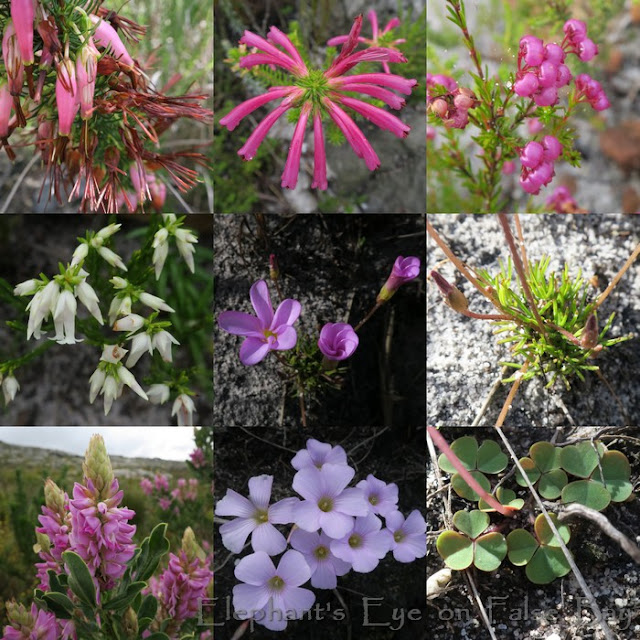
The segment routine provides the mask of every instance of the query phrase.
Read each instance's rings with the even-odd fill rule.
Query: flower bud
[[[447,305],[456,311],[460,312],[465,311],[468,307],[468,301],[462,292],[443,278],[436,270],[431,270],[430,274],[444,297]]]
[[[12,374],[3,379],[2,385],[2,389],[4,397],[5,403],[7,406],[15,398],[17,391],[21,388],[17,380]]]
[[[98,433],[91,436],[90,442],[85,454],[85,460],[82,465],[85,478],[92,481],[94,486],[98,492],[107,491],[110,487],[114,479],[113,471],[103,438]]]
[[[420,274],[420,259],[413,256],[406,257],[398,256],[393,266],[391,274],[381,289],[376,300],[377,304],[388,301],[393,296],[395,292],[401,285],[414,279]]]
[[[123,628],[126,634],[126,637],[131,639],[138,638],[138,634],[139,630],[137,617],[136,613],[133,608],[129,606],[126,611],[123,617]]]
[[[448,109],[448,104],[443,98],[439,98],[432,101],[429,106],[430,110],[434,113],[441,118],[443,118],[446,116]]]
[[[594,314],[591,314],[588,318],[580,341],[583,348],[588,349],[594,349],[597,345],[599,336],[597,320]]]
[[[0,138],[7,138],[9,135],[9,124],[13,102],[13,98],[10,92],[7,83],[3,81],[0,85]]]
[[[50,477],[45,482],[44,489],[45,503],[48,508],[57,513],[64,514],[65,500],[65,493]]]
[[[182,542],[182,549],[185,553],[190,564],[196,558],[197,558],[203,561],[206,559],[206,555],[196,540],[195,535],[191,527],[187,527],[183,535]]]
[[[344,323],[327,323],[322,327],[318,342],[318,346],[320,350],[326,358],[332,361],[338,361],[346,359],[354,353],[359,343],[359,339],[351,325]]]

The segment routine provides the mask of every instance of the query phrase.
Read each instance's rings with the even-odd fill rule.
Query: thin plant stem
[[[517,392],[522,380],[522,376],[526,373],[530,363],[528,359],[516,375],[516,379],[510,390],[494,428],[501,428],[506,418],[509,409]]]
[[[354,331],[357,332],[373,315],[378,309],[382,306],[383,302],[379,302],[374,305],[360,322],[355,326]]]
[[[518,274],[523,290],[530,304],[541,332],[546,338],[547,334],[541,317],[539,313],[532,294],[526,279],[526,275],[522,261],[516,247],[507,216],[503,213],[499,213],[498,217],[504,232],[505,238],[514,261],[514,265]]]
[[[474,312],[467,310],[459,310],[458,312],[462,314],[471,318],[477,319],[490,320],[500,320],[511,321],[514,319],[509,316],[497,314],[482,314]]]
[[[519,214],[515,214],[515,222],[520,248],[522,255],[523,262],[524,268],[526,273],[529,273],[529,268],[524,239],[521,225],[520,223]]]
[[[623,266],[610,283],[603,293],[599,296],[594,305],[593,310],[597,309],[604,301],[615,287],[618,283],[624,274],[635,260],[640,254],[640,242],[634,250]]]

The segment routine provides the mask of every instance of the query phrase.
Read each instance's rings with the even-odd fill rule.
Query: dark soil
[[[214,236],[216,288],[215,299],[215,317],[223,310],[238,310],[253,313],[249,299],[249,288],[258,279],[269,280],[269,254],[276,254],[280,267],[283,296],[301,301],[302,313],[296,325],[299,342],[305,333],[315,342],[321,327],[328,322],[349,322],[354,327],[371,308],[398,255],[425,257],[425,221],[422,215],[384,215],[303,215],[287,218],[276,215],[240,216],[217,216]],[[423,425],[425,420],[425,302],[422,276],[398,289],[391,301],[378,310],[359,332],[360,343],[354,355],[344,362],[347,368],[341,388],[320,393],[306,399],[307,426]],[[300,425],[301,416],[297,397],[292,397],[293,383],[285,384],[278,374],[279,365],[273,353],[260,363],[249,368],[242,365],[237,354],[242,340],[217,328],[217,345],[214,365],[215,407],[215,424],[229,426]],[[277,298],[274,285],[268,281],[275,308]]]
[[[343,447],[347,453],[349,464],[357,470],[352,485],[365,478],[370,473],[383,481],[397,483],[399,490],[399,508],[405,516],[411,511],[424,505],[424,438],[422,429],[381,430],[330,428],[314,434],[293,430],[285,432],[271,428],[249,430],[226,428],[215,431],[215,500],[221,499],[229,488],[248,496],[248,481],[250,477],[262,474],[274,475],[271,503],[296,495],[290,487],[295,471],[289,463],[297,450],[305,447],[307,438],[311,437]],[[318,609],[325,618],[289,622],[285,633],[272,632],[257,624],[253,632],[247,632],[246,637],[257,640],[278,639],[283,637],[310,640],[348,640],[425,640],[430,637],[425,626],[425,558],[406,564],[396,562],[389,553],[373,572],[365,574],[351,572],[338,580],[338,589],[347,606],[348,614],[339,619],[344,608],[333,591],[315,590]],[[232,590],[237,581],[233,574],[235,558],[223,545],[216,526],[214,541],[215,604],[216,640],[229,640],[242,622],[227,617],[226,606],[233,613]],[[369,598],[369,624],[365,624],[364,598]],[[290,527],[280,526],[284,534]]]

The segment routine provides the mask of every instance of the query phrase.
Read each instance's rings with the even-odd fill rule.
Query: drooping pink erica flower
[[[55,88],[56,98],[56,103],[58,111],[58,131],[60,136],[69,136],[71,132],[71,128],[76,115],[80,107],[76,77],[76,68],[72,61],[67,57],[62,59],[57,68],[57,75]]]
[[[379,30],[378,19],[377,14],[375,10],[370,10],[367,15],[372,27],[372,38],[359,37],[358,41],[373,47],[386,47],[395,48],[392,46],[406,42],[406,39],[400,39],[390,40],[390,38],[385,36],[393,29],[400,25],[400,20],[396,17],[392,18],[382,30]],[[326,42],[328,46],[336,46],[344,43],[348,41],[350,35],[342,35],[332,38]],[[383,61],[382,64],[385,73],[389,74],[390,70],[388,63]]]
[[[577,102],[588,102],[595,111],[603,111],[610,107],[610,103],[606,95],[599,82],[593,79],[587,74],[580,74],[575,78],[576,92],[575,98]]]
[[[240,349],[240,361],[247,366],[255,365],[265,358],[270,350],[288,350],[293,348],[297,341],[297,334],[293,326],[301,311],[301,306],[298,301],[291,299],[282,300],[274,314],[267,285],[264,280],[260,280],[253,284],[250,290],[250,297],[256,316],[247,313],[235,311],[223,311],[218,318],[218,324],[224,330],[234,335],[244,336],[245,339]]]
[[[539,193],[540,189],[550,183],[555,175],[554,162],[562,153],[562,146],[555,136],[546,135],[541,143],[534,141],[529,142],[523,149],[520,154],[520,159],[522,166],[522,170],[519,182],[523,189],[529,193],[534,195]]]
[[[546,201],[546,205],[553,208],[556,213],[586,213],[587,211],[579,207],[576,201],[572,196],[570,191],[566,186],[562,185],[555,189],[551,196],[548,197]]]
[[[93,106],[97,68],[97,62],[99,53],[93,42],[92,38],[89,38],[79,51],[76,60],[76,73],[78,96],[80,104],[81,117],[85,120],[91,117]]]
[[[34,61],[33,48],[33,40],[35,11],[34,0],[11,0],[10,6],[11,14],[17,37],[20,50],[20,54],[24,65],[27,66],[32,65]]]
[[[392,91],[409,95],[417,82],[393,74],[379,73],[343,75],[361,62],[407,62],[401,53],[394,49],[375,46],[364,51],[354,52],[359,40],[363,17],[358,15],[340,53],[326,70],[308,69],[300,54],[287,36],[275,27],[271,27],[266,40],[246,30],[240,42],[259,51],[245,56],[240,60],[240,68],[251,68],[258,65],[272,65],[284,69],[293,76],[293,85],[271,87],[267,92],[241,103],[220,120],[221,125],[233,130],[243,118],[261,106],[274,100],[282,99],[279,105],[265,117],[237,153],[246,160],[251,160],[274,123],[291,108],[300,108],[300,113],[282,178],[282,187],[296,188],[305,130],[309,120],[313,120],[314,136],[314,174],[312,188],[327,189],[326,159],[322,121],[330,119],[338,126],[358,157],[362,158],[370,170],[380,167],[380,159],[349,113],[355,112],[398,137],[406,137],[410,129],[400,120],[383,109],[346,95],[347,93],[358,92],[380,100],[395,110],[402,108],[405,102]]]
[[[419,275],[421,263],[419,258],[414,256],[404,257],[399,255],[395,261],[390,275],[378,294],[377,299],[378,303],[384,302],[390,299],[401,285],[414,279]]]

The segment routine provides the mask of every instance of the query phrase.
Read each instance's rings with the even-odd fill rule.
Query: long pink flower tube
[[[342,132],[358,157],[362,157],[370,171],[380,167],[380,160],[368,140],[347,111],[361,115],[383,129],[388,130],[398,137],[406,137],[411,129],[385,110],[347,95],[356,92],[381,100],[392,108],[398,110],[405,106],[405,100],[396,95],[393,90],[409,96],[417,81],[388,73],[343,75],[360,63],[373,61],[402,63],[407,61],[398,50],[381,46],[374,46],[362,51],[354,51],[360,42],[369,42],[361,38],[362,16],[357,16],[348,36],[344,36],[342,50],[326,70],[309,69],[293,43],[286,35],[275,27],[271,27],[266,39],[246,30],[239,42],[254,50],[240,60],[239,67],[248,69],[261,65],[272,65],[285,70],[293,76],[292,85],[272,87],[263,94],[253,97],[237,106],[219,120],[220,124],[231,130],[235,129],[242,119],[263,105],[278,99],[283,101],[263,119],[237,153],[246,160],[254,158],[260,145],[276,121],[289,109],[299,109],[299,114],[282,177],[282,187],[294,189],[297,184],[305,132],[310,119],[313,123],[314,153],[314,171],[312,187],[323,190],[328,188],[323,123],[332,120]],[[398,24],[391,21],[382,34]]]

